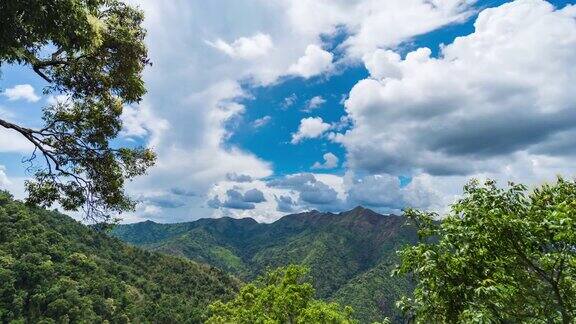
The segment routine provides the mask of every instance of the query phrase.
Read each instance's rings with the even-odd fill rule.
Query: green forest
[[[58,212],[28,206],[21,202],[13,200],[7,192],[0,192],[0,323],[99,322],[123,323],[130,322],[182,323],[201,323],[207,306],[217,299],[227,300],[233,297],[240,287],[240,282],[222,271],[210,266],[129,246],[101,232],[86,226]]]
[[[403,317],[394,305],[395,300],[410,292],[414,283],[406,277],[391,277],[391,272],[398,260],[396,251],[407,245],[414,245],[418,241],[416,227],[407,224],[407,218],[400,216],[384,216],[362,207],[358,207],[350,211],[334,214],[315,211],[286,216],[270,224],[257,223],[252,219],[203,219],[193,222],[173,224],[158,224],[151,221],[114,227],[111,234],[129,243],[151,250],[187,258],[216,266],[244,280],[249,281],[271,269],[292,264],[300,264],[308,266],[317,297],[351,306],[356,310],[355,316],[364,322],[377,321],[386,317],[400,321]]]
[[[330,249],[312,248],[303,256],[297,249],[268,254],[273,257],[252,274],[223,270],[189,260],[182,256],[172,256],[131,246],[111,236],[100,227],[88,227],[58,212],[32,206],[15,200],[6,191],[0,194],[0,319],[4,322],[50,322],[107,321],[111,322],[306,323],[357,323],[414,321],[418,323],[519,322],[539,323],[550,322],[572,323],[575,318],[576,306],[576,182],[559,178],[557,182],[529,191],[525,186],[513,184],[503,190],[490,181],[483,184],[472,181],[465,187],[465,196],[452,206],[452,211],[439,221],[437,214],[406,210],[409,231],[417,230],[417,241],[409,245],[399,236],[387,236],[378,251],[385,251],[391,245],[397,248],[398,257],[390,256],[343,283],[335,273],[347,273],[338,268],[326,275],[314,274],[323,270],[320,264],[325,260],[330,268],[345,263],[350,269],[361,264],[354,254],[329,256],[326,251],[340,249],[345,245]],[[337,214],[307,213],[287,216],[281,227],[286,232],[310,223],[321,223],[324,231],[331,227],[332,241],[300,241],[311,233],[301,230],[286,236],[280,245],[288,247],[304,242],[307,246],[320,246],[340,239],[334,232],[333,223],[343,222],[349,230],[359,225],[366,233],[366,213],[375,221],[394,221],[396,216],[382,216],[363,209],[356,209],[348,213]],[[224,261],[246,262],[243,272],[258,258],[218,253],[214,253]],[[169,235],[160,228],[141,237],[168,239]],[[126,235],[142,223],[117,228]],[[222,231],[239,230],[211,220]],[[387,307],[381,308],[370,306],[373,300],[379,300]],[[369,225],[393,233],[390,229],[377,222]],[[261,226],[249,220],[240,220],[240,225]],[[278,247],[268,239],[268,247],[274,252]],[[173,225],[195,228],[197,223]],[[202,249],[213,251],[213,246],[203,245]],[[228,225],[237,224],[230,219],[223,219]],[[303,265],[289,265],[299,259]],[[192,235],[190,228],[181,235]],[[359,260],[369,260],[365,254]],[[187,245],[179,247],[186,252]]]

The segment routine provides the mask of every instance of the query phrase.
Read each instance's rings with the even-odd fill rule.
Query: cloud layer
[[[532,156],[565,156],[575,152],[558,148],[574,142],[568,137],[576,132],[576,98],[571,94],[576,92],[576,24],[573,7],[557,11],[548,2],[536,0],[521,0],[481,12],[476,22],[474,34],[458,38],[443,48],[439,58],[430,57],[430,49],[422,48],[407,54],[405,60],[390,50],[377,50],[363,59],[371,76],[355,85],[345,106],[356,127],[336,139],[347,148],[350,166],[372,173],[451,175],[471,175],[483,172],[498,172],[505,163],[514,162],[518,154]]]
[[[422,48],[403,54],[403,44],[440,27],[465,21],[476,11],[473,0],[401,0],[379,1],[290,0],[226,2],[176,0],[169,2],[130,0],[145,10],[149,52],[154,65],[144,73],[149,92],[141,105],[124,107],[122,140],[156,149],[158,162],[148,175],[129,184],[129,192],[141,201],[136,213],[125,216],[128,222],[146,218],[170,222],[214,216],[253,217],[261,221],[271,221],[286,213],[312,209],[337,211],[363,204],[384,212],[399,212],[404,206],[441,210],[457,196],[463,183],[472,176],[536,183],[550,179],[556,174],[574,175],[576,125],[576,7],[557,9],[544,0],[520,0],[482,11],[476,20],[474,32],[443,45],[437,58],[430,49]],[[278,161],[263,159],[229,140],[249,108],[245,105],[257,88],[300,83],[305,87],[329,80],[361,63],[370,76],[337,93],[300,93],[296,87],[281,93],[277,103],[282,112],[297,111],[292,124],[285,123],[272,109],[245,118],[250,132],[261,134],[275,127],[286,129],[285,145],[296,148],[318,144],[317,156],[287,173],[275,174]],[[1,93],[6,105],[37,104],[40,99],[33,86],[21,81]],[[9,132],[0,128],[0,152],[19,152],[30,149]],[[344,117],[327,118],[323,113],[338,108],[333,99],[347,94]],[[4,169],[0,169],[0,183],[17,183]],[[17,115],[16,109],[1,107],[0,116]]]

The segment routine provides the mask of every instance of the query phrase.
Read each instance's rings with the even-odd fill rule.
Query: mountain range
[[[397,260],[396,251],[403,246],[417,242],[416,228],[407,225],[404,216],[382,215],[361,206],[348,211],[336,214],[314,211],[289,215],[269,224],[257,222],[250,218],[237,219],[229,218],[208,218],[186,223],[161,224],[150,221],[117,226],[111,233],[116,237],[131,244],[153,251],[183,257],[214,266],[245,280],[250,280],[263,273],[268,269],[289,264],[303,264],[308,266],[319,298],[336,301],[354,307],[356,317],[364,323],[382,319],[386,316],[396,322],[402,319],[394,304],[401,295],[410,293],[414,284],[406,278],[391,277],[390,273]]]

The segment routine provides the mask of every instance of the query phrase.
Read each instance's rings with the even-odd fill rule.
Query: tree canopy
[[[139,102],[145,93],[142,71],[149,61],[144,43],[145,31],[142,26],[143,16],[142,12],[117,0],[3,0],[0,4],[0,65],[15,64],[27,67],[46,82],[45,93],[57,96],[59,100],[43,108],[43,128],[34,129],[0,118],[0,126],[12,130],[30,142],[35,149],[27,160],[36,178],[26,183],[30,202],[45,205],[57,202],[68,211],[84,208],[86,217],[92,220],[107,219],[109,212],[119,212],[132,209],[135,203],[124,193],[124,181],[142,174],[154,163],[155,155],[151,150],[140,147],[116,147],[110,142],[118,136],[122,126],[121,117],[124,105]]]
[[[225,303],[219,301],[210,305],[209,309],[211,316],[206,322],[211,324],[226,323],[350,323],[356,323],[352,316],[352,309],[348,307],[342,307],[336,303],[329,303],[314,299],[314,287],[305,279],[308,269],[302,266],[290,265],[270,272],[251,283],[244,286],[233,301]]]
[[[529,193],[525,186],[511,183],[507,189],[498,188],[493,180],[481,185],[474,180],[465,187],[465,196],[452,206],[452,212],[440,222],[434,221],[438,215],[411,210],[405,213],[419,225],[421,242],[417,245],[405,248],[400,254],[402,261],[397,271],[402,274],[413,274],[418,282],[412,298],[405,298],[398,303],[416,322],[494,322],[573,323],[576,315],[576,182],[559,178],[556,183],[543,185]]]
[[[180,258],[147,251],[125,244],[101,231],[96,231],[60,213],[26,205],[13,199],[8,193],[0,190],[0,323],[202,323],[208,305],[218,299],[230,299],[238,291],[239,281],[215,268]]]

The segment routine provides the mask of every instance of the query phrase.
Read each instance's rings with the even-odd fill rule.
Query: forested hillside
[[[251,219],[202,219],[194,222],[175,224],[162,224],[147,222],[118,226],[112,233],[123,240],[149,249],[209,263],[246,279],[252,279],[267,269],[292,264],[304,264],[309,266],[318,297],[352,306],[356,310],[355,314],[362,322],[380,320],[385,316],[398,320],[400,316],[393,304],[401,295],[411,292],[412,284],[405,278],[391,277],[390,272],[397,259],[396,251],[407,244],[413,244],[418,240],[414,227],[405,226],[405,217],[380,215],[368,209],[358,207],[350,211],[337,214],[313,212],[289,215],[271,224],[261,224]]]
[[[147,251],[127,245],[116,239],[87,227],[60,213],[27,206],[13,199],[8,193],[0,191],[0,322],[5,323],[13,321],[35,323],[53,320],[59,322],[130,322],[197,323],[201,321],[208,304],[218,299],[228,300],[238,289],[238,281],[217,269],[180,258]]]

